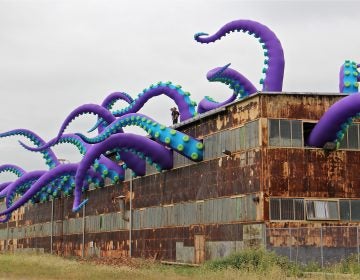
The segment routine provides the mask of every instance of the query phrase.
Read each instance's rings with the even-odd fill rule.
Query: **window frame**
[[[351,126],[357,126],[357,148],[349,148],[349,129],[351,128],[347,129],[347,130],[342,141],[341,141],[339,146],[339,150],[349,150],[358,151],[360,148],[360,123],[356,122],[356,123],[351,124]]]
[[[305,217],[307,221],[340,221],[340,206],[339,199],[320,199],[316,198],[312,199],[307,198],[304,202],[305,208]],[[308,215],[308,203],[312,202],[316,202],[314,201],[323,202],[336,202],[337,210],[337,218],[325,218],[319,217],[309,218]]]
[[[268,147],[273,147],[292,148],[304,148],[303,121],[303,120],[294,119],[276,118],[268,118],[267,121],[268,139]],[[281,121],[288,121],[290,125],[290,145],[283,145],[284,141],[289,141],[283,139],[287,139],[281,136]],[[272,120],[277,122],[278,140],[279,145],[275,145],[271,144],[271,140],[270,133],[272,124]],[[293,134],[294,136],[293,127],[293,123],[295,122],[299,122],[300,126],[301,144],[299,145],[295,145],[294,143],[294,139]]]
[[[269,200],[269,220],[272,221],[304,221],[306,220],[305,199],[301,197],[270,197]],[[284,200],[292,200],[292,207],[293,219],[282,219],[282,205],[281,201]],[[278,200],[279,202],[279,219],[273,219],[272,217],[271,204],[271,200]],[[296,219],[296,207],[295,202],[298,201],[303,201],[302,214],[303,219]]]

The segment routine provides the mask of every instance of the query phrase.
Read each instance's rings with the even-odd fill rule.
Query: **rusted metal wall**
[[[298,93],[291,94],[275,93],[270,94],[264,94],[260,95],[261,117],[264,118],[274,118],[297,119],[318,121],[321,117],[329,108],[333,104],[345,96],[345,95],[336,94]]]
[[[290,197],[359,197],[359,176],[356,171],[360,160],[356,151],[339,151],[326,154],[322,149],[268,147],[268,118],[302,119],[311,121],[318,120],[331,105],[341,97],[337,95],[295,94],[259,94],[228,106],[225,110],[202,118],[198,118],[177,128],[195,137],[202,138],[221,132],[225,135],[233,135],[236,128],[255,120],[259,120],[259,144],[250,149],[238,148],[241,146],[231,144],[232,156],[210,156],[200,163],[190,163],[178,158],[174,169],[133,179],[134,230],[132,247],[134,256],[189,262],[200,262],[206,259],[224,256],[231,252],[264,243],[265,223],[268,228],[287,227],[288,224],[269,222],[269,196]],[[129,210],[129,180],[119,184],[86,192],[83,196],[89,199],[85,212],[85,248],[82,248],[82,213],[72,213],[72,198],[55,199],[54,204],[53,251],[58,254],[67,255],[81,255],[84,250],[85,255],[110,256],[127,255],[129,251],[129,240],[128,223],[121,218],[118,201],[114,198],[120,195],[125,195],[125,209]],[[51,202],[24,207],[16,213],[8,224],[0,224],[0,249],[23,248],[43,248],[46,252],[50,252],[49,222],[51,218]],[[246,203],[238,207],[233,202],[243,198]],[[306,221],[300,221],[296,226],[307,225]],[[327,241],[335,246],[337,242]],[[4,239],[10,239],[7,245]]]

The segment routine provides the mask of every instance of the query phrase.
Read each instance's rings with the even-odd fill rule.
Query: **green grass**
[[[88,280],[95,279],[99,279],[103,280],[110,279],[129,279],[133,280],[138,279],[160,280],[165,279],[202,279],[207,280],[224,279],[228,280],[237,279],[247,279],[251,280],[268,278],[272,280],[279,279],[295,279],[298,277],[306,277],[306,279],[345,279],[360,279],[360,267],[357,263],[357,258],[351,258],[336,265],[322,269],[316,265],[311,265],[304,267],[298,266],[289,262],[286,258],[280,257],[262,250],[246,250],[223,259],[208,262],[199,268],[162,265],[158,263],[138,262],[136,269],[128,266],[116,266],[97,265],[93,262],[80,262],[74,259],[67,259],[50,255],[40,255],[19,253],[13,254],[0,254],[0,279],[63,279],[70,280],[74,279],[79,280],[84,279]],[[315,271],[316,273],[311,275],[307,274],[308,271]]]

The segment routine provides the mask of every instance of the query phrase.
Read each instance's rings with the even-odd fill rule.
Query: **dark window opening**
[[[316,123],[303,122],[303,137],[305,145],[306,147],[307,145],[307,140],[316,124]]]

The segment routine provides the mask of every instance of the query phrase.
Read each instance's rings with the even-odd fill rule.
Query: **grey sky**
[[[229,63],[259,87],[263,59],[261,47],[254,38],[239,33],[233,34],[214,44],[202,45],[193,41],[193,34],[200,31],[213,33],[224,24],[235,19],[250,19],[259,21],[272,29],[278,36],[283,46],[286,61],[283,91],[305,91],[338,92],[338,69],[345,59],[360,61],[358,29],[360,5],[359,1],[194,1],[124,1],[84,0],[80,1],[0,0],[0,88],[1,132],[17,128],[31,129],[47,140],[55,136],[60,125],[71,110],[85,103],[100,103],[112,91],[125,91],[134,97],[152,83],[169,80],[182,85],[185,90],[190,91],[194,100],[198,102],[207,94],[221,101],[229,96],[230,90],[222,85],[207,82],[205,75],[209,69]],[[21,138],[12,137],[0,140],[0,164],[9,163],[17,164],[29,170],[46,168],[40,155],[22,149],[16,141]],[[152,99],[141,112],[169,126],[172,101],[165,97]],[[69,127],[67,132],[85,132],[93,123],[96,118],[80,118]],[[54,149],[59,157],[76,161],[80,159],[76,150],[69,146]]]

